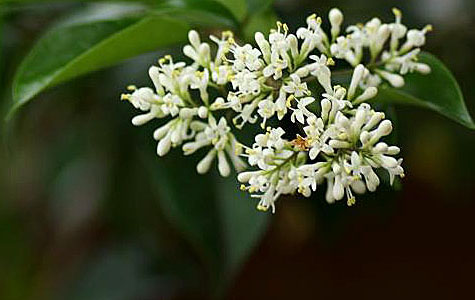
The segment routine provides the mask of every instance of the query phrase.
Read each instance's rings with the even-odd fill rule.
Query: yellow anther
[[[286,34],[289,30],[288,25],[284,23],[283,25],[283,29]]]
[[[130,100],[130,94],[121,94],[121,100]]]
[[[128,87],[127,85],[127,90],[132,91],[134,91],[138,88],[134,85],[129,85]]]
[[[331,57],[327,59],[327,64],[326,62],[327,66],[334,66],[335,64],[335,62]]]
[[[296,98],[292,95],[291,95],[287,98],[286,105],[289,109],[290,108],[292,103],[292,101]]]
[[[308,17],[308,20],[313,20],[317,18],[317,16],[315,13],[311,15]]]
[[[280,29],[281,28],[283,24],[279,21],[276,22],[278,29]]]
[[[317,25],[318,25],[322,24],[322,20],[321,17],[317,17],[316,19]]]
[[[165,55],[164,58],[167,60],[171,61],[172,60],[172,56],[168,54],[169,55]]]
[[[159,64],[163,64],[166,63],[166,59],[165,58],[161,58],[158,60]]]
[[[222,38],[225,39],[233,38],[234,35],[232,31],[226,30],[228,31],[223,31],[222,34]]]
[[[400,178],[404,178],[405,176],[405,174],[403,172],[401,175],[400,173]]]
[[[401,17],[402,15],[401,9],[400,11],[398,8],[393,8],[392,10],[393,14],[397,17]]]
[[[433,26],[430,24],[429,24],[425,26],[424,29],[426,32],[430,32],[433,31]]]
[[[243,183],[240,187],[241,190],[244,191],[246,190],[246,187]]]
[[[347,204],[348,206],[352,206],[352,205],[356,204],[356,199],[353,197],[349,198],[348,197]]]
[[[258,205],[257,208],[257,210],[265,212],[268,211],[269,207],[261,205]]]

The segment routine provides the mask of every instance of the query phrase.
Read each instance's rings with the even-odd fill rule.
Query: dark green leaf
[[[220,216],[224,242],[224,246],[226,251],[226,272],[230,280],[238,272],[240,267],[246,260],[249,255],[265,232],[269,223],[269,214],[260,212],[256,208],[256,200],[250,198],[248,193],[240,191],[237,180],[234,177],[225,179],[221,178],[217,178],[217,205]]]
[[[185,239],[192,245],[211,271],[213,287],[217,288],[216,292],[222,292],[239,269],[264,233],[268,223],[268,214],[260,213],[255,209],[255,201],[251,200],[246,193],[240,192],[235,177],[225,179],[213,177],[213,174],[198,175],[195,169],[196,161],[182,156],[177,150],[163,158],[152,157],[153,162],[147,159],[152,176],[150,177],[156,189],[159,202],[164,214],[172,225],[180,231]]]
[[[410,74],[405,77],[406,83],[404,87],[400,89],[385,86],[380,88],[378,96],[374,101],[377,102],[415,105],[433,110],[459,123],[472,129],[475,129],[475,125],[466,107],[463,95],[459,86],[456,80],[452,74],[443,63],[434,56],[428,53],[420,53],[420,62],[430,65],[432,72],[428,75]]]
[[[197,24],[230,26],[234,23],[224,16],[200,10],[193,7],[169,7],[146,14],[135,5],[119,5],[103,4],[94,6],[70,17],[53,28],[42,38],[38,42],[29,55],[25,58],[16,74],[13,86],[13,107],[10,112],[9,117],[19,107],[29,101],[36,95],[46,89],[76,77],[114,64],[128,58],[163,47],[186,41],[187,32],[190,28],[188,23],[192,22]]]

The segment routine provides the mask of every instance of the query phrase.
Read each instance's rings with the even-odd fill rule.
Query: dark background
[[[23,109],[12,128],[2,124],[3,145],[0,149],[0,299],[209,299],[211,294],[202,284],[204,268],[186,242],[165,219],[153,192],[153,179],[147,177],[141,153],[154,153],[156,147],[150,137],[151,129],[137,129],[130,125],[133,108],[117,101],[124,86],[132,82],[147,83],[146,70],[160,53],[152,53],[130,60],[118,66],[86,76],[45,93]],[[402,151],[406,176],[400,189],[383,188],[359,201],[357,206],[349,208],[342,204],[328,205],[321,199],[281,199],[276,214],[271,217],[269,229],[231,285],[226,299],[475,299],[473,287],[475,263],[474,223],[475,207],[475,133],[435,113],[411,107],[397,107],[397,139]],[[396,6],[403,10],[403,22],[410,27],[422,28],[427,22],[435,26],[425,49],[435,54],[453,71],[463,90],[469,111],[475,116],[475,30],[475,4],[473,0],[361,1],[301,1],[283,0],[275,4],[279,17],[294,29],[315,11],[324,16],[334,5],[344,10],[346,25],[379,16],[386,21],[392,21],[391,7]],[[42,4],[3,13],[0,58],[0,74],[2,118],[10,102],[10,86],[15,69],[39,36],[58,15],[77,8],[70,4]],[[168,160],[181,159],[177,149]],[[110,270],[111,276],[101,276],[104,270]],[[183,189],[192,199],[193,190]]]

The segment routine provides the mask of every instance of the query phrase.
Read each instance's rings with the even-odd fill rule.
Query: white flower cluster
[[[132,118],[133,125],[141,125],[153,119],[168,118],[167,122],[154,132],[154,138],[158,141],[157,154],[163,156],[173,147],[181,145],[185,155],[191,154],[206,146],[208,152],[196,167],[199,173],[206,173],[217,156],[219,174],[227,177],[231,172],[229,160],[237,171],[242,171],[247,167],[240,157],[247,158],[249,165],[257,170],[240,172],[238,178],[243,188],[259,199],[258,210],[275,210],[275,202],[281,195],[298,193],[309,197],[323,181],[327,184],[326,200],[331,203],[346,197],[349,206],[355,203],[354,193],[360,194],[369,191],[375,191],[380,181],[375,169],[384,169],[389,173],[391,185],[395,176],[403,176],[402,160],[392,157],[399,153],[399,147],[388,145],[380,140],[392,132],[392,123],[380,112],[373,110],[367,101],[377,96],[377,87],[386,81],[396,88],[404,85],[403,75],[415,71],[425,74],[430,72],[430,67],[417,61],[417,56],[431,26],[427,26],[422,30],[408,30],[401,22],[401,13],[395,8],[396,21],[388,25],[375,18],[363,25],[350,26],[346,30],[347,36],[340,36],[344,16],[337,8],[329,12],[331,31],[329,35],[322,30],[320,18],[314,15],[307,18],[307,27],[298,28],[294,35],[286,25],[279,22],[267,37],[258,31],[255,35],[257,47],[237,42],[231,32],[223,32],[221,38],[210,36],[217,48],[213,57],[210,45],[201,41],[197,31],[189,31],[190,44],[183,47],[183,53],[194,61],[188,65],[183,62],[175,63],[169,55],[159,60],[159,66],[150,67],[149,74],[156,89],[128,87],[132,93],[121,96],[145,113]],[[255,124],[258,120],[265,133],[255,136],[255,142],[250,148],[238,142],[232,128],[242,129],[246,124]],[[351,65],[352,75],[346,88],[333,84],[331,68],[340,60]],[[294,123],[295,129],[302,129],[302,135],[289,136],[289,130],[283,126],[265,128],[268,120],[275,119],[279,122],[285,118]]]

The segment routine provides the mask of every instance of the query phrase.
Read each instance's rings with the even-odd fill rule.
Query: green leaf
[[[13,86],[13,106],[8,117],[12,116],[15,111],[45,89],[52,87],[76,77],[117,63],[128,58],[163,47],[170,46],[186,41],[187,33],[190,28],[189,23],[199,23],[207,25],[213,25],[232,26],[233,22],[229,20],[226,16],[192,7],[167,7],[162,10],[156,9],[148,13],[142,9],[138,9],[137,5],[120,5],[103,4],[92,6],[68,18],[54,27],[43,36],[24,60],[17,71]]]
[[[415,74],[410,74],[405,77],[406,83],[404,87],[400,89],[396,89],[388,86],[381,87],[375,102],[384,102],[413,105],[430,109],[435,111],[471,129],[475,129],[475,125],[466,107],[463,95],[459,86],[455,78],[445,65],[438,59],[434,56],[428,53],[420,53],[420,62],[428,64],[433,71],[427,75]]]
[[[183,157],[181,152],[177,149],[165,157],[161,158],[144,154],[144,162],[148,167],[151,175],[150,179],[157,193],[157,197],[164,214],[167,219],[193,247],[210,271],[212,286],[215,292],[219,294],[226,288],[247,258],[266,230],[269,218],[268,214],[260,213],[255,208],[256,203],[238,189],[237,180],[233,177],[224,179],[212,174],[198,175],[195,169],[196,160],[188,157]]]
[[[277,20],[278,20],[276,14],[272,11],[264,11],[266,12],[259,13],[251,16],[243,30],[244,37],[246,41],[250,42],[254,42],[254,36],[257,31],[261,32],[266,35],[269,33],[270,29],[275,28]]]
[[[269,9],[274,2],[276,0],[246,0],[248,8],[248,11],[253,14],[257,14]]]
[[[245,17],[247,13],[247,5],[245,0],[214,0],[224,5],[226,7],[232,12],[236,19],[242,21]]]
[[[224,243],[224,248],[226,252],[226,274],[228,274],[228,282],[232,280],[233,275],[237,273],[265,232],[269,223],[269,214],[260,212],[256,208],[256,201],[250,198],[248,193],[240,191],[237,180],[234,178],[216,178],[217,192],[217,205],[220,217]]]

